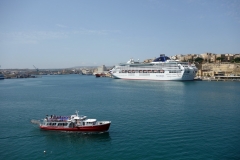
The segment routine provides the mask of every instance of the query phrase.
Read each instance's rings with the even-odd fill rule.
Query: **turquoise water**
[[[149,81],[131,81],[107,78],[96,78],[93,76],[67,75],[65,76],[43,76],[42,78],[30,79],[7,79],[0,81],[0,155],[1,159],[87,159],[150,159],[240,159],[240,82],[211,82],[203,81],[183,82],[163,81],[165,82]],[[44,118],[46,114],[65,115],[69,115],[74,114],[75,110],[79,110],[79,114],[85,115],[89,118],[96,118],[99,120],[110,120],[112,123],[109,132],[98,134],[88,134],[50,131],[40,131],[36,125],[30,123],[30,119],[40,119]]]

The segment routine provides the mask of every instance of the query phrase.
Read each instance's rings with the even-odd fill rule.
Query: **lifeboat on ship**
[[[111,121],[97,121],[97,119],[87,119],[87,116],[80,115],[79,117],[78,112],[77,110],[75,115],[67,116],[58,116],[52,115],[48,116],[48,114],[39,124],[40,129],[45,130],[65,131],[69,131],[86,132],[104,132],[108,131],[111,123]]]

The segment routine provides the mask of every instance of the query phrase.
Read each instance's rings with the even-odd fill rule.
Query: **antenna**
[[[78,112],[80,112],[76,110],[76,116],[78,116]]]

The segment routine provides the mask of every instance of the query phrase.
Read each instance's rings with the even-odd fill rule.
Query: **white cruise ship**
[[[121,64],[115,66],[110,72],[112,74],[113,78],[123,79],[136,80],[176,80],[178,81],[193,80],[198,70],[194,64],[190,64],[187,62],[182,62],[175,60],[169,60],[171,59],[163,54],[161,55],[150,63],[144,63],[136,62],[132,59],[131,59],[126,63],[119,63]]]

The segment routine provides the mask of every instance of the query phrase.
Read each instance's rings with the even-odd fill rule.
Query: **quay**
[[[216,77],[205,78],[201,79],[204,81],[240,81],[240,76],[214,76]]]
[[[201,81],[236,81],[240,82],[240,79],[204,79]]]
[[[240,79],[204,79],[201,81],[239,81],[240,83]]]

